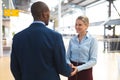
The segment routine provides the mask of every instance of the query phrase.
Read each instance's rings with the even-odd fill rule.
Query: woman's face
[[[85,26],[85,24],[82,20],[78,19],[76,21],[75,28],[77,33],[82,33],[86,32],[86,31],[88,27],[86,24]]]

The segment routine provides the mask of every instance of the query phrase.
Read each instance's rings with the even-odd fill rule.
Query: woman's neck
[[[78,36],[79,41],[81,41],[86,34],[88,32],[83,32],[85,33],[79,33]]]

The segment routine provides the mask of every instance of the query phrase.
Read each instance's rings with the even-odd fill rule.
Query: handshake
[[[77,66],[72,65],[74,64],[69,64],[69,67],[70,65],[72,69],[71,76],[74,76],[78,71]]]

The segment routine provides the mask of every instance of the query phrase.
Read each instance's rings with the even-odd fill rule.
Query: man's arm
[[[66,58],[64,57],[66,57],[66,53],[64,45],[63,40],[61,35],[58,35],[54,38],[56,39],[55,42],[55,46],[54,57],[56,69],[58,73],[67,77],[69,77],[71,75],[72,69],[66,62]]]
[[[16,55],[17,47],[17,43],[13,37],[13,41],[12,48],[11,57],[10,68],[13,75],[15,79],[16,80],[21,80],[20,74],[20,70],[17,57]]]

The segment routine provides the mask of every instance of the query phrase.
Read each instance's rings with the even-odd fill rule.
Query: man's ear
[[[49,18],[49,16],[48,12],[42,12],[41,17],[42,20],[45,20]]]
[[[43,12],[43,18],[47,18],[48,16],[47,17],[47,12]]]
[[[44,20],[45,19],[45,15],[44,12],[40,14],[39,13],[39,18],[40,20]]]
[[[42,18],[46,17],[45,16],[45,12],[42,12],[41,15]]]

